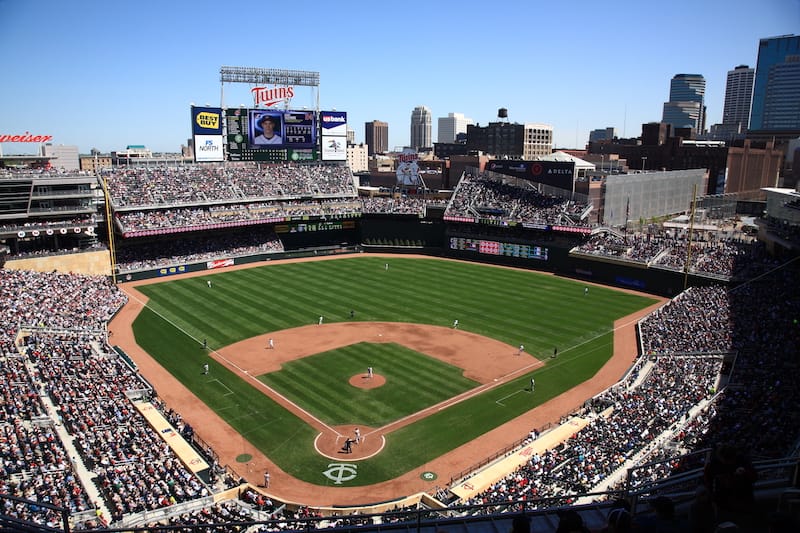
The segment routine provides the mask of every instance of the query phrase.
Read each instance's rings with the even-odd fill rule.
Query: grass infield
[[[220,383],[210,387],[198,364],[205,354],[203,339],[214,349],[269,332],[316,323],[321,314],[327,322],[350,321],[350,310],[356,310],[355,320],[423,323],[449,327],[457,317],[460,328],[514,345],[525,344],[526,352],[546,360],[557,345],[560,357],[535,372],[478,395],[392,433],[382,454],[357,463],[358,476],[338,486],[366,485],[392,479],[471,440],[592,377],[613,354],[612,322],[656,302],[652,299],[593,285],[585,296],[583,283],[538,273],[463,262],[398,257],[387,260],[381,257],[360,256],[327,261],[276,264],[213,275],[213,290],[209,290],[203,276],[138,287],[151,300],[133,325],[137,343],[252,444],[290,475],[321,486],[334,484],[323,473],[331,461],[318,455],[312,445],[317,431],[224,367],[211,361],[211,373]],[[286,364],[281,371],[258,377],[328,424],[356,424],[379,426],[477,386],[449,365],[399,346],[361,343]],[[345,377],[364,371],[370,365],[397,385],[365,391],[362,397],[342,408],[342,398],[350,398],[354,390]],[[532,374],[536,376],[536,395],[517,394],[526,387]]]

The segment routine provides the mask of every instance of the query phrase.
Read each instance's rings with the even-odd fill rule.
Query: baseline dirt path
[[[358,460],[380,453],[384,435],[427,415],[431,411],[478,393],[543,364],[529,355],[516,356],[517,348],[498,341],[463,331],[433,326],[402,323],[351,322],[308,326],[275,332],[242,341],[210,353],[215,359],[246,379],[319,430],[315,444],[320,454],[340,460]],[[533,428],[556,422],[587,399],[616,382],[634,360],[637,352],[635,322],[663,304],[665,300],[615,322],[614,356],[593,378],[470,442],[394,480],[363,487],[327,487],[300,481],[283,472],[266,457],[242,438],[232,438],[238,433],[207,407],[136,344],[131,327],[147,299],[135,286],[166,281],[158,279],[120,284],[120,288],[129,294],[130,300],[110,324],[111,343],[118,345],[135,361],[141,373],[155,388],[160,398],[177,411],[218,454],[221,464],[229,466],[255,486],[259,484],[266,469],[271,475],[269,493],[281,501],[301,503],[315,507],[358,505],[391,500],[447,484],[451,477],[524,436]],[[355,426],[330,427],[261,384],[253,376],[276,370],[285,362],[361,341],[374,342],[395,342],[465,369],[465,376],[484,384],[478,389],[381,428],[359,428],[364,442],[352,447],[353,454],[341,455],[344,437],[353,437]],[[383,379],[378,368],[371,384],[366,381],[366,374],[350,377],[354,386],[375,387]],[[270,264],[314,260],[334,260],[345,256],[274,261]],[[436,472],[438,479],[424,482],[419,476],[426,471]],[[211,276],[218,272],[202,271],[181,276]],[[235,461],[243,453],[253,458],[245,464]],[[258,265],[243,265],[224,269],[219,273]],[[270,337],[275,348],[269,349]]]

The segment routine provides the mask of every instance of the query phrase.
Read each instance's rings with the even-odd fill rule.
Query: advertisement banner
[[[196,162],[217,162],[224,161],[223,140],[223,135],[195,135],[194,140],[194,153]]]
[[[223,131],[222,108],[198,107],[193,106],[191,109],[192,131],[193,135],[222,135]]]
[[[322,135],[322,148],[321,152],[323,161],[345,161],[347,158],[346,141],[346,137],[340,136],[330,136]]]
[[[217,260],[207,261],[206,265],[208,269],[214,269],[228,267],[234,265],[234,259],[220,259],[222,260]]]
[[[553,161],[527,161],[505,160],[493,160],[486,163],[485,170],[511,176],[567,190],[572,190],[575,171],[575,162]]]
[[[324,136],[328,135],[337,136],[341,136],[346,137],[347,133],[347,112],[331,111],[320,111],[321,135]]]
[[[411,148],[405,148],[402,153],[398,156],[396,171],[397,181],[397,185],[410,185],[417,186],[420,182],[417,151]]]

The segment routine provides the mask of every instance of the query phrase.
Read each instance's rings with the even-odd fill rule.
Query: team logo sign
[[[323,472],[323,475],[334,482],[334,484],[341,484],[346,481],[349,481],[357,477],[357,465],[346,463],[330,463],[327,470]]]
[[[424,471],[420,476],[420,478],[426,481],[432,481],[436,479],[437,479],[438,475],[434,472],[430,471]]]

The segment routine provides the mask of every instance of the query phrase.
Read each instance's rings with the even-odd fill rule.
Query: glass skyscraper
[[[705,128],[705,108],[704,99],[706,83],[704,77],[698,74],[677,74],[671,79],[669,101],[664,103],[662,122],[671,125],[673,129],[678,128],[691,128],[696,132],[703,132]]]
[[[782,36],[760,39],[750,118],[750,130],[770,130],[800,129],[800,36],[794,35]]]

